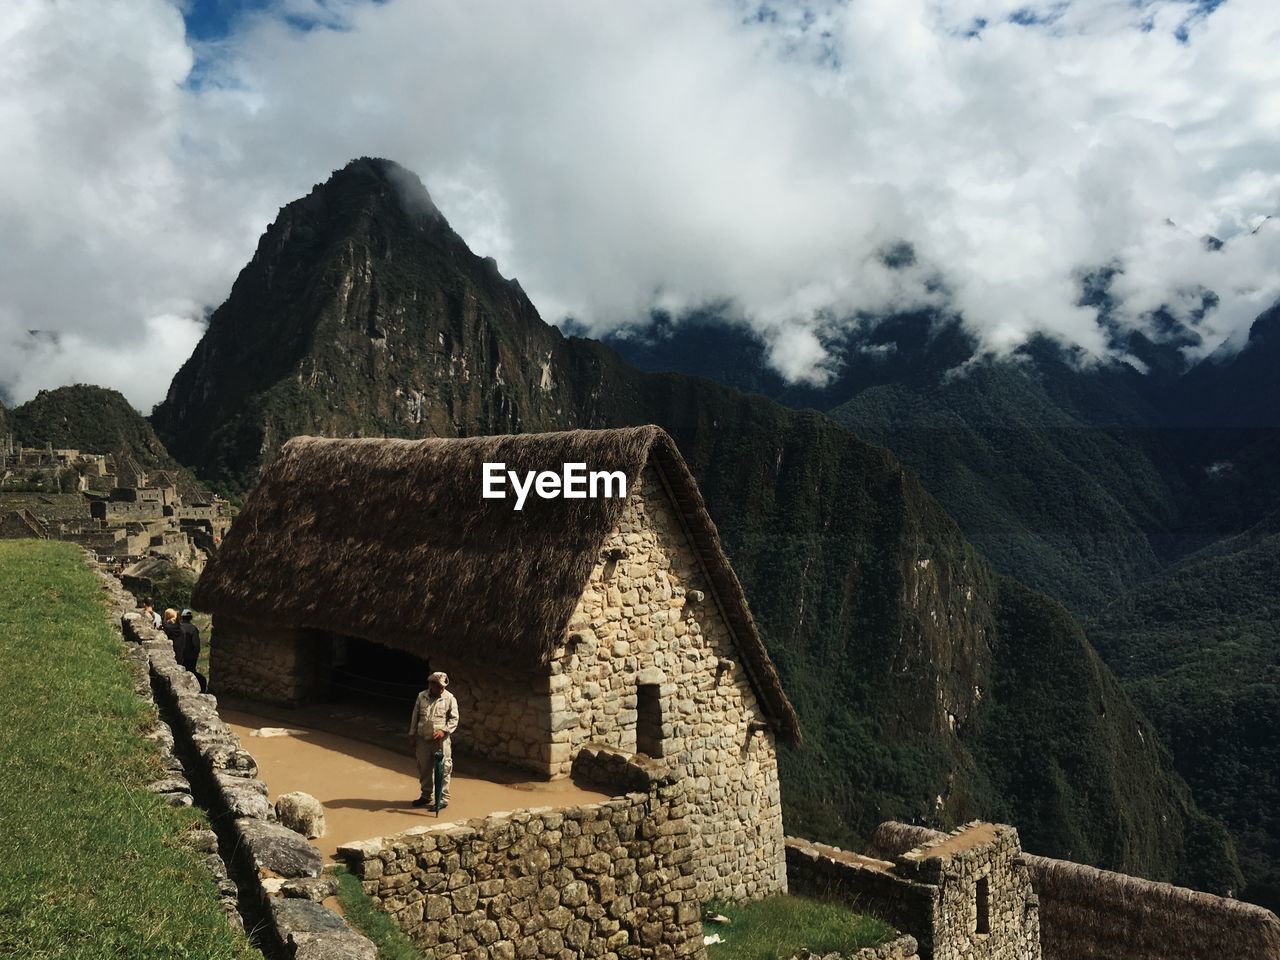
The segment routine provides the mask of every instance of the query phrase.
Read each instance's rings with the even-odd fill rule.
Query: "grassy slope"
[[[834,952],[848,956],[862,948],[882,943],[893,934],[892,928],[873,918],[853,911],[847,905],[798,896],[783,895],[743,904],[714,901],[707,906],[713,911],[729,918],[731,925],[708,924],[703,928],[706,934],[718,934],[724,942],[707,947],[709,960],[777,960],[795,955],[805,947],[819,956]]]
[[[11,540],[0,544],[0,782],[0,822],[3,826],[4,860],[0,873],[0,954],[36,958],[248,958],[257,956],[242,936],[233,932],[218,909],[213,882],[195,855],[182,846],[180,834],[198,824],[198,813],[169,808],[142,787],[161,773],[154,752],[137,733],[154,721],[149,707],[134,694],[130,674],[106,619],[98,584],[71,544]]]

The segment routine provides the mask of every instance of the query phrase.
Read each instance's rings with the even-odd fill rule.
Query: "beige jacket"
[[[429,690],[420,692],[415,702],[410,723],[409,736],[416,735],[424,739],[432,739],[436,730],[443,729],[447,737],[457,730],[459,719],[457,699],[446,688],[437,699],[431,697]]]

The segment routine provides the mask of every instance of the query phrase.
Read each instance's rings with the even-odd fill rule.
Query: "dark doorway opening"
[[[403,712],[406,718],[419,692],[425,688],[429,665],[421,657],[362,639],[334,638],[330,687],[332,698],[337,701],[353,701],[389,711]]]
[[[652,758],[661,758],[663,754],[662,714],[659,690],[659,684],[639,684],[637,690],[638,694],[637,703],[636,751]]]

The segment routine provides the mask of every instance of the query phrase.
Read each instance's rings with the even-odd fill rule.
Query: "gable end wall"
[[[684,529],[653,467],[647,467],[631,491],[619,526],[609,535],[570,622],[564,645],[556,648],[551,665],[551,713],[553,776],[567,775],[573,757],[586,742],[603,743],[629,752],[637,750],[638,684],[657,685],[662,718],[663,756],[683,767],[691,786],[688,818],[697,842],[699,896],[749,899],[786,891],[786,873],[775,739],[772,732],[757,725],[764,718],[730,634]]]

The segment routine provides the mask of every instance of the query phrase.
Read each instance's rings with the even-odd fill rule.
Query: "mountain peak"
[[[374,157],[358,157],[333,172],[328,180],[314,188],[310,196],[337,194],[350,197],[363,196],[396,201],[404,214],[411,220],[444,220],[421,179],[409,169],[392,160]]]

